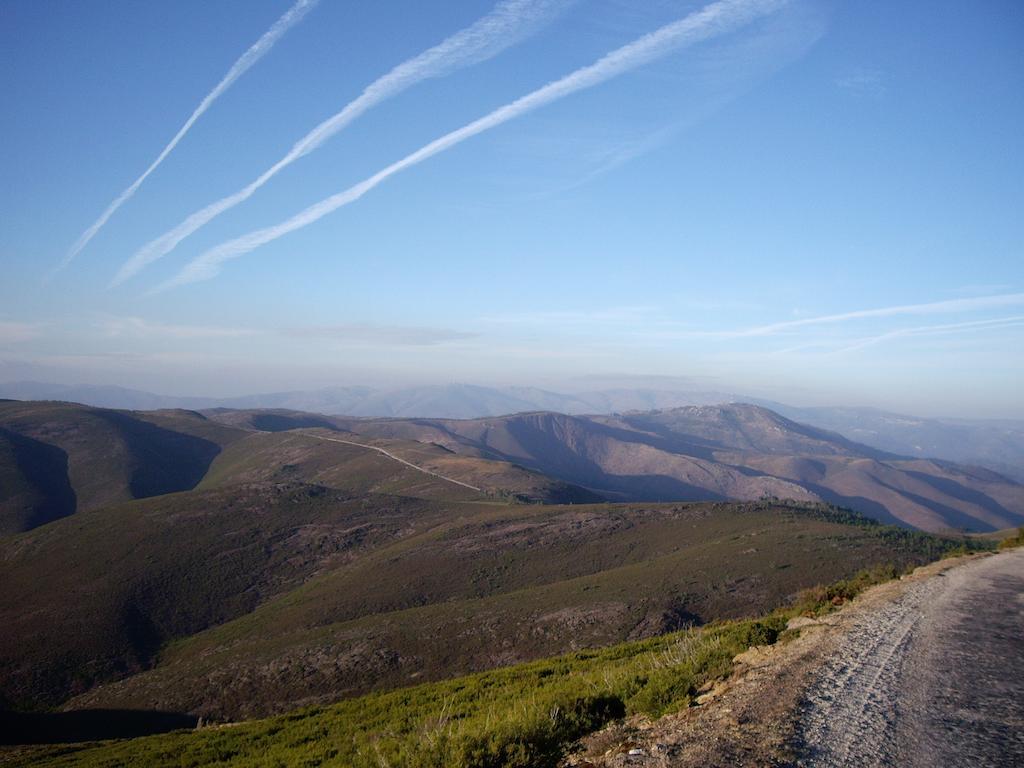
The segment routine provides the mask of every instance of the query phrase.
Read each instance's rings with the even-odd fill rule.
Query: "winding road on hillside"
[[[477,492],[482,492],[481,488],[472,485],[425,468],[403,459],[388,451],[379,447],[345,439],[328,437],[306,432],[306,436],[329,442],[341,443],[374,451],[386,457],[422,473]]]
[[[1024,766],[1024,548],[971,562],[910,586],[899,599],[862,617],[845,637],[840,648],[821,668],[805,697],[799,724],[800,766],[869,768],[875,766],[939,767]]]

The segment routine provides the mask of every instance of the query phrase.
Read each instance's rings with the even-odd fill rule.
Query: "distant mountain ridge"
[[[629,638],[648,637],[682,625],[768,610],[798,590],[883,563],[910,564],[955,545],[918,532],[883,528],[817,500],[840,500],[879,518],[922,527],[997,527],[1022,509],[1024,488],[989,472],[893,456],[752,405],[698,406],[586,418],[544,411],[480,419],[355,419],[280,409],[117,411],[62,402],[0,402],[0,623],[0,708],[146,709],[234,720]]]
[[[0,534],[30,529],[63,517],[125,501],[191,489],[200,482],[223,447],[245,434],[213,422],[193,412],[170,414],[143,414],[55,402],[0,402]]]
[[[872,408],[834,407],[800,408],[773,402],[753,399],[751,401],[765,406],[792,419],[838,432],[849,438],[890,452],[923,458],[940,458],[960,463],[977,464],[1008,475],[1020,482],[1024,481],[1024,420],[945,419],[919,418]]]
[[[0,383],[0,398],[62,400],[100,407],[136,410],[233,408],[238,409],[286,409],[332,415],[368,417],[473,419],[533,411],[551,411],[570,415],[605,414],[660,410],[685,406],[745,402],[763,406],[797,422],[837,432],[850,440],[901,456],[939,459],[984,467],[1024,482],[1024,420],[977,420],[921,418],[861,407],[799,407],[731,392],[686,390],[666,387],[614,387],[567,394],[534,387],[491,387],[461,384],[384,388],[341,386],[224,398],[176,397],[111,386],[64,385],[35,382]]]
[[[98,407],[136,410],[233,408],[238,409],[287,409],[332,415],[392,417],[474,418],[537,410],[546,410],[574,414],[646,410],[695,404],[709,404],[738,399],[736,395],[719,392],[681,391],[651,388],[613,388],[570,394],[523,386],[491,387],[468,384],[429,385],[382,389],[363,386],[339,386],[221,398],[168,396],[114,386],[68,385],[37,382],[0,383],[0,397],[21,400],[56,400],[81,403]]]
[[[478,419],[429,419],[322,417],[314,424],[308,414],[280,412],[275,415],[277,429],[317,427],[342,430],[367,439],[412,441],[441,447],[454,454],[514,464],[619,501],[756,500],[765,496],[840,504],[881,521],[936,531],[953,529],[994,530],[1024,524],[1024,486],[989,470],[893,454],[850,440],[833,432],[793,421],[761,406],[738,403],[599,416],[577,416],[541,411]],[[212,419],[255,426],[266,412],[208,412]]]
[[[130,501],[200,488],[206,490],[227,484],[308,482],[354,493],[382,492],[435,499],[496,498],[534,503],[576,503],[602,501],[599,495],[500,460],[457,456],[439,446],[397,441],[363,447],[282,429],[334,426],[328,417],[284,411],[209,411],[213,419],[192,410],[122,411],[54,401],[1,401],[0,406],[0,535],[30,530],[68,516]],[[376,451],[382,447],[398,461]],[[402,461],[423,469],[411,470]]]

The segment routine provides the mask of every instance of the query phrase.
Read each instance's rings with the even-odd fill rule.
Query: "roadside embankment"
[[[934,562],[899,579],[873,586],[836,611],[819,616],[795,618],[778,644],[753,648],[737,657],[735,673],[697,699],[697,705],[659,719],[631,718],[583,739],[566,764],[587,767],[652,766],[675,768],[703,766],[742,766],[1003,765],[1024,764],[1024,612],[1024,550],[1016,549],[993,555],[971,555]]]

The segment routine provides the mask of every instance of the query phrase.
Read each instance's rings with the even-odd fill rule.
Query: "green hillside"
[[[67,403],[0,401],[0,534],[30,529],[65,516],[130,500],[190,489],[197,485],[222,447],[245,435],[243,431],[212,422],[195,412],[170,411],[145,414],[108,410]]]
[[[504,499],[537,503],[599,501],[602,497],[565,482],[501,461],[456,455],[437,445],[412,441],[359,439],[359,442],[381,448],[427,471],[419,471],[371,448],[342,444],[325,432],[307,432],[328,423],[322,417],[286,412],[216,412],[217,421],[193,411],[123,412],[68,403],[2,401],[0,405],[0,535],[22,531],[80,512],[179,491],[258,482],[307,482],[353,493],[382,493],[443,500]]]
[[[25,436],[11,430],[0,428],[0,534],[27,530],[74,513],[77,505],[76,495],[69,481],[67,455],[57,447]]]
[[[539,668],[560,698],[587,726],[658,697],[627,660],[665,652],[653,639],[689,627],[766,615],[808,587],[843,579],[869,565],[904,567],[934,558],[960,542],[884,526],[822,503],[766,500],[742,502],[594,503],[592,492],[481,452],[454,453],[437,437],[417,440],[397,434],[359,435],[311,422],[300,414],[160,412],[128,413],[57,403],[3,403],[0,462],[5,518],[28,530],[0,536],[0,700],[5,727],[47,739],[138,735],[203,717],[208,722],[237,722],[370,695],[359,712],[339,703],[364,750],[374,717],[412,685],[425,696],[407,717],[423,726],[431,705],[472,690],[471,707],[483,706],[477,686],[496,691]],[[598,674],[618,680],[614,692],[580,700],[575,674],[585,667],[586,691]],[[534,667],[514,666],[567,653],[584,654]],[[554,749],[575,727],[567,725],[542,750]],[[409,733],[387,748],[400,758]],[[517,436],[514,430],[491,436],[498,442]],[[252,755],[236,744],[230,755]],[[467,674],[473,682],[444,683]],[[313,725],[309,712],[295,720]]]
[[[482,499],[486,495],[402,465],[365,448],[333,442],[327,442],[299,432],[250,433],[225,450],[211,465],[199,488],[206,489],[230,486],[241,483],[272,482],[304,482],[318,484],[352,494],[380,493],[413,497],[452,500]]]
[[[356,557],[359,553],[435,524],[447,516],[445,507],[413,499],[365,496],[357,498],[317,486],[271,484],[167,495],[78,514],[0,541],[0,670],[0,695],[12,705],[33,708],[57,704],[99,682],[132,674],[150,666],[165,643],[247,613],[269,597],[295,587],[318,570]]]
[[[184,766],[334,766],[350,768],[378,768],[383,765],[413,768],[540,768],[558,766],[572,741],[626,715],[639,714],[655,717],[690,706],[702,687],[729,674],[735,655],[753,646],[777,643],[793,633],[785,630],[789,617],[825,613],[871,585],[897,575],[895,568],[861,571],[855,578],[803,593],[793,604],[757,619],[724,622],[595,650],[589,650],[448,680],[359,697],[325,707],[304,708],[282,716],[224,727],[205,727],[137,739],[22,749],[7,753],[9,765],[98,768],[128,765],[156,768]],[[58,725],[61,715],[51,719],[9,718],[9,722],[40,730]]]
[[[274,429],[251,432],[223,452],[213,463],[200,487],[269,480],[300,480],[354,492],[392,493],[426,498],[460,500],[491,498],[538,503],[579,503],[603,501],[603,497],[584,489],[504,461],[456,454],[438,444],[409,440],[370,438],[334,431],[321,426],[323,418],[298,414],[251,414],[247,412],[217,413],[217,417],[251,430],[256,425],[268,426],[265,419],[272,418]],[[382,461],[380,449],[427,472],[419,471],[396,460]]]
[[[476,419],[372,419],[332,418],[333,426],[370,438],[404,439],[440,444],[454,453],[516,463],[545,475],[593,490],[618,501],[754,500],[767,496],[831,503],[850,508],[881,521],[934,532],[995,530],[1024,524],[1024,486],[988,470],[925,459],[903,459],[831,433],[791,421],[765,408],[741,403],[600,416],[570,416],[546,411]]]
[[[75,696],[75,707],[156,708],[233,719],[282,711],[304,701],[318,701],[540,657],[574,648],[598,646],[725,617],[751,615],[769,609],[804,586],[845,576],[867,563],[918,563],[943,545],[936,539],[869,525],[850,525],[823,508],[765,504],[575,505],[561,507],[425,500],[401,496],[353,494],[308,484],[257,483],[167,495],[81,513],[0,542],[0,663],[5,671],[0,696],[18,708],[52,706]]]

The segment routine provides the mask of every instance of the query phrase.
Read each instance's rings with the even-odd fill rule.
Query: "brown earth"
[[[790,625],[794,631],[774,646],[755,647],[737,657],[734,674],[699,697],[693,706],[653,721],[642,717],[630,718],[580,740],[562,765],[580,768],[624,768],[631,765],[664,768],[716,768],[792,766],[802,757],[802,716],[808,691],[818,684],[826,662],[842,653],[848,637],[859,625],[873,621],[878,612],[889,608],[908,592],[959,566],[990,556],[974,555],[940,561],[920,568],[904,578],[873,587],[846,606],[819,619],[795,619]]]
[[[659,501],[725,499],[754,500],[765,496],[827,502],[845,506],[882,521],[938,532],[954,529],[981,531],[1000,529],[1024,524],[1024,486],[988,470],[932,460],[904,458],[862,445],[830,432],[796,423],[762,407],[736,403],[611,416],[582,417],[543,412],[467,420],[421,419],[331,419],[335,427],[368,438],[409,441],[443,448],[452,454],[509,462],[619,500]]]

